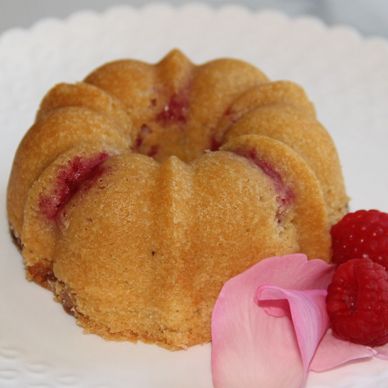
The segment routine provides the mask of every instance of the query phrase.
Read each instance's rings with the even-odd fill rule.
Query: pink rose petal
[[[273,286],[261,286],[257,293],[257,299],[258,303],[265,301],[269,302],[283,300],[287,300],[289,305],[290,317],[293,323],[300,354],[302,358],[305,376],[307,374],[310,364],[319,343],[329,327],[329,321],[326,309],[326,299],[327,291],[323,289],[302,291],[294,290],[288,290]],[[271,308],[266,308],[267,313],[271,314]]]
[[[377,352],[376,357],[382,359],[388,359],[388,344],[385,344],[385,345],[373,348]]]
[[[388,359],[388,345],[372,348],[337,339],[327,327],[329,325],[325,302],[326,290],[334,271],[333,266],[319,260],[308,261],[304,255],[289,255],[289,256],[269,258],[255,265],[243,273],[228,281],[224,286],[214,307],[212,321],[212,360],[213,380],[215,388],[254,388],[259,387],[294,388],[304,386],[308,369],[319,373],[352,361],[369,359],[375,356],[384,359]]]
[[[377,354],[376,350],[369,347],[342,340],[337,338],[333,335],[331,330],[328,330],[326,334],[323,338],[317,350],[310,366],[310,370],[317,372],[321,372],[332,369],[352,361],[360,360],[370,358]]]
[[[297,290],[326,289],[332,276],[333,267],[320,260],[307,261],[306,255],[296,254],[287,256],[270,258],[262,261],[228,281],[224,286],[214,307],[212,319],[212,359],[213,381],[215,388],[230,388],[285,387],[289,388],[302,387],[305,381],[305,372],[292,321],[287,316],[279,317],[279,313],[284,306],[284,302],[276,305],[275,316],[267,314],[264,308],[260,308],[256,302],[256,293],[259,287],[269,284],[280,288]],[[304,351],[308,359],[313,351],[307,346]],[[300,306],[295,309],[301,311]]]

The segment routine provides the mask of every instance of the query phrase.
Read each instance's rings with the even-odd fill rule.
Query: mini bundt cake
[[[8,188],[8,213],[11,230],[22,251],[28,278],[53,291],[56,297],[86,330],[111,339],[142,340],[175,349],[209,341],[211,311],[223,283],[264,257],[299,252],[329,260],[331,253],[329,229],[347,210],[347,200],[340,165],[334,144],[323,126],[317,121],[314,108],[301,87],[286,81],[270,82],[265,75],[253,66],[238,60],[220,59],[198,66],[192,64],[181,52],[174,50],[156,65],[133,60],[123,60],[109,63],[92,72],[82,83],[56,85],[43,99],[34,124],[24,137],[16,154]]]

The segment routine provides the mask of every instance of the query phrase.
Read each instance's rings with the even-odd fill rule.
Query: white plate
[[[155,6],[139,9],[125,7],[112,9],[102,14],[86,12],[78,13],[65,21],[44,20],[29,30],[11,30],[0,37],[0,125],[2,137],[0,144],[0,248],[0,387],[62,387],[211,388],[210,345],[195,347],[187,351],[170,352],[151,345],[107,342],[94,335],[83,335],[82,331],[52,298],[51,293],[25,281],[21,259],[9,237],[5,211],[6,186],[14,152],[22,136],[32,122],[40,100],[46,90],[56,82],[80,80],[97,65],[121,57],[133,57],[155,62],[173,47],[179,47],[197,63],[221,56],[232,56],[253,62],[274,79],[290,79],[302,84],[316,104],[320,118],[330,131],[339,149],[349,192],[353,199],[352,208],[379,208],[388,211],[388,44],[381,39],[363,39],[353,30],[347,27],[328,28],[316,19],[304,18],[292,20],[276,12],[253,13],[238,7],[229,7],[217,10],[197,5],[180,8]],[[388,370],[386,362],[375,360],[355,364],[323,374],[310,374],[308,388],[341,387],[375,388],[387,386]]]

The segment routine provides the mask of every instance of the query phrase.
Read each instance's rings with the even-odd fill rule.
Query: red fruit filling
[[[150,127],[148,125],[144,124],[141,127],[135,140],[132,148],[135,150],[137,150],[142,146],[147,135],[151,133],[152,131]]]
[[[152,145],[148,151],[147,154],[147,156],[152,157],[156,156],[159,151],[159,146],[157,145]]]
[[[264,174],[270,178],[277,194],[277,200],[279,207],[277,213],[277,218],[280,223],[290,205],[294,202],[295,196],[292,190],[289,186],[285,184],[279,172],[268,162],[264,160],[258,155],[255,149],[248,150],[240,149],[233,152],[238,155],[246,158],[253,163],[262,170]]]
[[[230,125],[232,125],[236,123],[239,119],[240,114],[238,112],[234,111],[232,107],[228,107],[224,113],[224,116],[230,121]]]
[[[332,227],[331,231],[333,252],[333,262],[340,264],[355,257],[368,258],[377,263],[382,264],[388,271],[388,214],[375,210],[361,210],[345,215],[342,220]]]
[[[103,173],[104,169],[102,165],[104,161],[108,158],[108,153],[102,152],[90,158],[83,158],[78,156],[68,162],[66,165],[59,169],[56,179],[54,189],[50,194],[41,196],[39,203],[39,207],[42,213],[50,220],[56,220],[63,209],[70,200],[81,188],[89,188],[94,181]]]
[[[340,265],[335,272],[332,282],[329,286],[327,298],[327,309],[333,331],[336,336],[343,339],[368,346],[378,346],[383,345],[388,342],[388,274],[383,266],[368,259],[352,259]]]
[[[186,123],[188,110],[188,99],[187,94],[183,93],[181,94],[175,94],[171,97],[169,102],[163,109],[156,117],[157,121],[161,122],[162,126],[172,122],[176,122],[182,124]]]
[[[222,144],[223,143],[219,140],[214,136],[213,135],[210,139],[210,143],[209,148],[211,151],[218,151]]]
[[[234,111],[232,107],[228,107],[224,113],[224,117],[228,120],[228,122],[223,129],[223,135],[227,134],[232,127],[238,122],[241,117],[241,112],[235,111]]]
[[[233,110],[232,106],[229,106],[224,112],[224,116],[228,121],[227,125],[222,129],[222,133],[220,134],[216,137],[213,135],[210,139],[210,143],[209,148],[211,151],[215,151],[219,150],[219,149],[223,143],[221,139],[224,139],[230,128],[238,121],[240,117],[240,113]]]

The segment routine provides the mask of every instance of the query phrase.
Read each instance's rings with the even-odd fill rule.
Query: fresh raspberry
[[[333,254],[333,262],[339,264],[353,258],[368,258],[377,263],[382,264],[388,271],[388,214],[375,210],[361,210],[345,215],[342,220],[332,227],[331,231]]]
[[[383,266],[368,259],[352,259],[343,264],[338,267],[334,275],[332,282],[329,286],[326,300],[328,313],[334,334],[338,337],[349,341],[369,346],[379,346],[388,342],[388,274]]]

